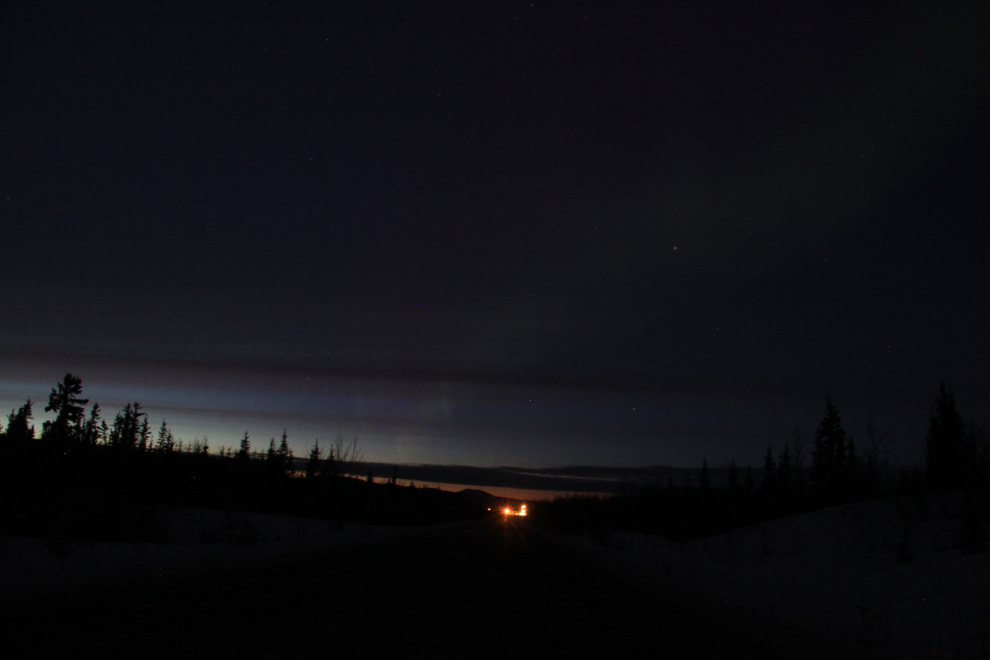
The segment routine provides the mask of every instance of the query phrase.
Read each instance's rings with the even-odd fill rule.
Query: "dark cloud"
[[[416,428],[416,438],[446,438],[430,450],[431,461],[448,452],[491,464],[521,453],[536,462],[696,462],[702,453],[752,455],[796,420],[813,423],[827,391],[858,421],[877,414],[913,438],[939,378],[950,380],[973,416],[986,415],[981,309],[987,297],[987,73],[990,18],[976,2],[907,8],[895,3],[792,4],[777,8],[628,5],[433,7],[422,12],[371,6],[309,10],[263,3],[244,7],[175,6],[97,11],[69,5],[18,5],[4,10],[0,143],[0,216],[5,247],[0,266],[0,336],[9,396],[41,396],[24,385],[74,370],[112,396],[163,396],[163,409],[247,411],[253,394],[215,406],[212,392],[276,391],[264,414],[322,420],[304,426],[360,427],[384,441],[401,435],[393,420],[309,408],[297,397],[345,395],[363,379],[402,388],[414,405],[438,405],[440,383],[454,388],[455,409],[508,389],[570,392],[568,402],[530,419],[518,408],[491,410]],[[622,417],[634,398],[658,412],[643,422]],[[690,421],[670,422],[672,409],[690,410]],[[611,456],[594,441],[605,436],[618,448]]]

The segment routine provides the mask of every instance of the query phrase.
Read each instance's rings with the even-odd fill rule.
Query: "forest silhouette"
[[[265,451],[254,451],[246,430],[237,449],[221,446],[213,453],[207,438],[177,442],[165,419],[154,433],[140,402],[127,403],[109,424],[95,402],[87,413],[81,378],[68,373],[51,391],[45,411],[55,414],[36,437],[31,399],[10,413],[0,433],[0,534],[57,540],[155,541],[154,507],[181,506],[301,516],[331,521],[401,525],[421,525],[485,517],[491,504],[477,495],[398,485],[396,467],[386,483],[376,483],[370,470],[363,476],[363,456],[355,437],[349,444],[342,435],[323,447],[317,439],[304,457],[294,457],[285,431],[278,442],[272,437]],[[632,483],[613,496],[572,496],[538,504],[531,509],[531,521],[558,530],[602,532],[616,530],[655,533],[676,541],[701,538],[746,525],[826,507],[890,496],[960,489],[966,491],[967,519],[959,544],[975,552],[986,542],[981,521],[986,514],[983,494],[990,482],[986,429],[959,414],[952,390],[942,383],[932,405],[925,442],[925,466],[903,467],[894,475],[884,465],[891,437],[868,424],[865,445],[860,449],[843,427],[840,411],[829,396],[811,445],[796,427],[793,438],[777,451],[768,445],[761,470],[729,463],[723,483],[713,484],[708,462],[681,483]]]
[[[957,409],[953,391],[942,382],[929,413],[929,427],[924,439],[925,464],[891,470],[886,460],[892,439],[890,432],[878,432],[871,420],[867,425],[865,446],[860,450],[842,425],[840,411],[829,396],[811,446],[796,426],[791,440],[776,452],[772,444],[767,447],[761,469],[741,468],[733,461],[728,464],[725,483],[714,487],[706,459],[695,476],[687,476],[684,481],[633,485],[610,497],[577,496],[557,499],[536,509],[538,522],[554,528],[603,534],[612,530],[653,533],[678,542],[704,538],[737,528],[828,507],[890,497],[960,490],[965,492],[966,510],[958,545],[968,551],[980,551],[986,543],[985,520],[990,510],[987,488],[990,484],[990,448],[985,425],[966,421]]]
[[[95,402],[86,415],[81,378],[68,373],[51,392],[45,411],[54,413],[54,419],[43,423],[39,438],[32,423],[34,402],[30,400],[11,412],[0,435],[0,535],[44,538],[56,541],[157,541],[154,520],[155,506],[178,506],[299,516],[343,523],[370,523],[392,525],[421,525],[472,519],[488,513],[477,497],[427,488],[398,485],[395,474],[384,484],[360,477],[362,454],[356,438],[347,443],[341,434],[326,449],[316,441],[304,461],[294,456],[284,431],[278,444],[272,437],[266,452],[252,451],[249,433],[245,432],[238,449],[223,446],[214,451],[206,438],[186,442],[176,439],[164,419],[155,434],[140,402],[127,403],[109,424]]]

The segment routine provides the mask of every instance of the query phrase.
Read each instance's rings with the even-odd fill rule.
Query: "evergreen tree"
[[[761,490],[765,496],[771,496],[776,493],[777,477],[777,470],[776,463],[773,457],[773,450],[771,445],[768,445],[765,456],[761,486]]]
[[[130,403],[127,403],[122,411],[117,413],[112,427],[110,433],[110,444],[115,447],[125,447],[128,441],[130,421],[132,414]]]
[[[786,444],[783,451],[782,451],[778,460],[777,475],[777,481],[778,497],[782,503],[788,503],[792,490],[793,470],[791,460],[790,448]]]
[[[151,434],[149,423],[146,414],[139,428],[137,435],[138,439],[137,446],[139,450],[143,452],[149,449]]]
[[[141,429],[141,418],[147,416],[141,411],[141,404],[135,401],[133,405],[129,403],[125,405],[125,409],[117,414],[109,435],[109,441],[111,445],[119,448],[132,449],[137,446]]]
[[[311,450],[310,450],[306,466],[306,478],[314,478],[319,473],[322,460],[322,450],[319,446],[319,442],[317,438]]]
[[[701,471],[699,478],[699,485],[702,493],[707,493],[710,487],[710,475],[706,457],[703,459]]]
[[[8,417],[8,421],[6,437],[9,442],[20,443],[35,439],[35,430],[33,425],[30,425],[30,421],[33,417],[32,409],[33,403],[29,398],[25,404],[15,411],[13,410]]]
[[[278,450],[278,454],[281,465],[281,469],[287,473],[291,473],[293,469],[293,453],[288,444],[287,439],[287,430],[283,428],[283,432]]]
[[[856,452],[856,446],[851,433],[847,441],[843,477],[843,486],[845,490],[850,496],[857,497],[859,494],[859,486],[861,482],[859,458]]]
[[[159,453],[167,454],[172,452],[175,448],[174,439],[172,433],[168,428],[166,420],[163,418],[158,434],[156,449]]]
[[[242,461],[246,462],[250,460],[250,443],[248,430],[245,433],[240,443],[240,448],[237,454],[237,458]]]
[[[82,391],[82,382],[80,378],[67,373],[57,387],[52,389],[50,394],[49,403],[45,408],[45,412],[53,412],[57,415],[53,421],[44,423],[43,428],[42,438],[59,442],[78,441],[80,437],[85,405],[89,403],[87,399],[78,398]]]
[[[336,458],[334,446],[331,445],[326,459],[321,463],[321,476],[328,477],[333,477],[337,476],[337,468],[338,464]]]
[[[792,436],[790,444],[793,468],[794,482],[795,489],[798,494],[803,496],[806,491],[806,479],[804,462],[805,456],[805,445],[806,443],[799,424],[795,424],[792,430]]]
[[[84,444],[91,445],[95,445],[99,444],[101,440],[102,431],[99,405],[94,403],[89,416],[83,425],[83,429],[81,439]]]
[[[866,432],[867,438],[867,444],[865,452],[865,478],[867,491],[873,493],[879,490],[881,478],[881,462],[883,457],[887,452],[890,441],[890,434],[888,430],[878,434],[872,419],[868,419]]]
[[[728,480],[729,493],[734,493],[738,490],[739,484],[739,471],[737,467],[735,459],[734,459],[729,463]]]
[[[841,488],[846,484],[850,465],[846,435],[841,423],[841,419],[838,409],[827,396],[825,414],[816,433],[814,448],[812,452],[812,482],[821,496],[828,500],[834,499],[841,494]]]
[[[926,469],[929,482],[933,487],[940,489],[969,485],[976,471],[976,446],[967,435],[965,422],[957,410],[953,394],[943,382],[940,386],[940,390],[932,407],[929,419],[929,427],[926,437]]]
[[[271,467],[275,467],[278,462],[278,455],[277,450],[275,444],[275,440],[273,436],[270,440],[270,444],[267,450],[265,460],[267,466]]]

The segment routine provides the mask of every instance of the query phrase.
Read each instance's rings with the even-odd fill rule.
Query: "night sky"
[[[210,9],[203,3],[90,7],[77,3],[9,3],[0,13],[0,412],[34,398],[39,429],[49,389],[68,371],[83,377],[85,393],[111,417],[127,401],[142,401],[154,428],[165,418],[186,441],[207,434],[213,446],[236,443],[246,428],[259,449],[286,427],[298,456],[315,437],[359,436],[368,460],[486,465],[614,465],[759,463],[767,444],[787,442],[796,423],[812,436],[830,393],[856,442],[863,442],[867,418],[893,434],[895,458],[917,460],[939,380],[951,383],[966,418],[990,418],[988,326],[990,293],[990,11],[986,3],[606,3],[358,3],[357,7],[248,2]]]

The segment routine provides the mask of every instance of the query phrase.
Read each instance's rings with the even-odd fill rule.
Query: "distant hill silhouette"
[[[687,479],[698,479],[701,473],[701,468],[680,468],[662,465],[643,467],[576,466],[547,468],[530,468],[506,466],[492,467],[482,467],[455,465],[366,463],[377,474],[390,474],[394,467],[400,480],[428,483],[460,484],[484,487],[504,487],[531,490],[562,491],[576,493],[616,493],[635,486],[657,483],[666,483],[671,479],[680,484]],[[713,485],[727,484],[728,468],[713,468],[709,470]]]

